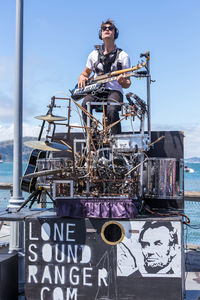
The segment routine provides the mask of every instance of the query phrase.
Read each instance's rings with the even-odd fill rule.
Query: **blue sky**
[[[200,84],[199,77],[200,61],[199,57],[200,49],[200,20],[199,16],[200,10],[200,0],[194,0],[189,1],[183,0],[167,0],[137,1],[133,0],[121,1],[115,0],[103,1],[31,0],[24,0],[24,91],[23,95],[24,109],[24,135],[38,132],[40,123],[33,116],[46,114],[47,106],[52,95],[65,96],[75,85],[79,75],[85,66],[87,57],[95,44],[99,44],[98,31],[101,22],[109,17],[115,20],[120,33],[116,44],[130,55],[132,65],[138,64],[140,53],[149,50],[151,54],[151,76],[156,82],[151,85],[151,121],[153,130],[183,130],[185,134],[185,157],[200,156],[200,98],[199,88]],[[12,137],[13,127],[15,43],[15,0],[0,1],[0,137],[0,141]],[[144,81],[132,80],[132,85],[129,90],[145,98],[146,88]],[[77,115],[72,115],[72,121],[77,122]]]

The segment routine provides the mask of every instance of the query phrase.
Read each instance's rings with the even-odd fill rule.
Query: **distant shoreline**
[[[200,157],[198,161],[193,161],[192,158],[188,158],[190,159],[184,159],[184,163],[192,163],[190,164],[199,163],[200,165]],[[0,163],[9,163],[7,162],[12,163],[13,163],[13,160],[5,160],[7,159],[3,160],[4,161]],[[23,160],[22,163],[26,163],[29,161],[27,160]]]
[[[191,199],[195,199],[195,201],[200,201],[200,191],[184,191],[184,196],[185,200],[188,199],[193,198]],[[13,185],[13,183],[9,182],[0,182],[0,190],[7,190],[12,189]]]

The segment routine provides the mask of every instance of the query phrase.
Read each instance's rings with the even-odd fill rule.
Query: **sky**
[[[114,20],[119,30],[119,37],[115,44],[129,54],[132,67],[140,61],[140,53],[150,51],[150,62],[151,78],[156,81],[151,84],[151,118],[152,130],[177,130],[184,131],[185,137],[184,141],[185,157],[200,156],[200,106],[199,77],[200,61],[199,57],[200,49],[200,0],[194,0],[148,0],[138,1],[140,0],[78,1],[56,0],[24,0],[23,86],[23,135],[37,135],[40,129],[41,123],[35,116],[46,114],[52,96],[65,97],[70,95],[69,90],[75,87],[79,75],[85,67],[88,54],[94,49],[94,45],[102,43],[97,36],[101,22],[109,18]],[[12,0],[0,1],[0,141],[13,138],[13,123],[15,92],[15,43],[16,1]],[[131,87],[125,93],[131,91],[135,93],[145,100],[146,94],[146,81],[133,78]],[[60,115],[66,114],[66,101],[58,101],[55,114]],[[73,110],[72,115],[72,122],[79,123],[77,115]]]

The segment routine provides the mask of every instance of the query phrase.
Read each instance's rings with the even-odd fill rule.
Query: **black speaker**
[[[0,300],[17,300],[18,298],[18,255],[16,254],[1,253],[0,256]]]
[[[152,131],[151,134],[151,142],[155,142],[158,138],[163,137],[160,141],[154,144],[147,153],[148,158],[172,158],[176,159],[180,161],[184,158],[184,146],[183,148],[184,133],[181,131]],[[178,199],[165,199],[163,196],[163,199],[157,199],[153,198],[145,199],[145,202],[153,209],[161,209],[159,208],[168,209],[174,209],[183,210],[184,208],[184,196],[182,193],[182,196]],[[178,167],[176,169],[178,173],[180,170]],[[181,175],[179,176],[183,176],[183,174]]]

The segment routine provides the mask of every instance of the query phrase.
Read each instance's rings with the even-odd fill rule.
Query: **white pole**
[[[9,201],[8,207],[12,210],[17,210],[24,200],[22,196],[22,193],[20,189],[20,181],[22,174],[22,126],[23,104],[23,0],[16,0],[16,56],[15,61],[16,59],[15,66],[15,93],[14,116],[14,143],[13,156],[14,154],[13,161],[13,195]]]
[[[16,46],[15,69],[15,93],[14,116],[14,146],[13,155],[14,153],[13,162],[13,196],[10,198],[8,207],[9,211],[16,211],[21,205],[24,201],[20,187],[20,182],[22,174],[22,136],[23,138],[22,129],[23,105],[23,0],[16,0]],[[9,251],[11,253],[16,251],[20,251],[19,254],[19,291],[21,292],[24,287],[24,259],[23,255],[24,247],[24,225],[22,221],[20,222],[11,222],[10,242]]]

